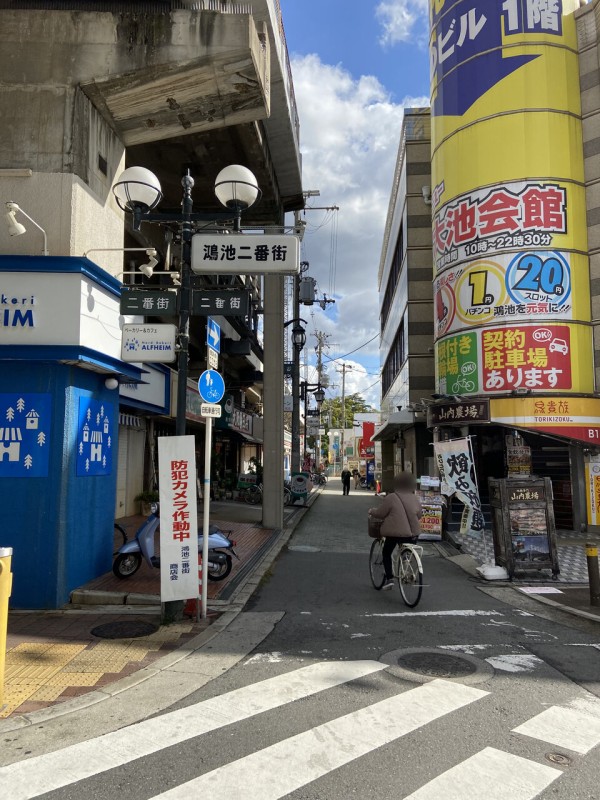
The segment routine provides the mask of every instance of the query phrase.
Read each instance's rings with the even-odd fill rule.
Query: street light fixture
[[[307,324],[304,319],[297,317],[284,323],[284,329],[293,324],[292,333],[292,342],[294,350],[293,354],[292,377],[292,400],[291,461],[290,465],[292,476],[300,471],[300,411],[299,407],[300,389],[300,353],[304,347],[306,342],[306,333],[304,328],[301,323]]]
[[[189,321],[192,303],[191,266],[191,243],[196,223],[203,222],[233,221],[234,230],[239,231],[241,226],[241,213],[255,203],[260,194],[255,177],[246,167],[234,165],[221,170],[215,181],[215,192],[218,199],[228,210],[218,212],[194,212],[191,192],[195,182],[188,171],[181,180],[183,195],[180,213],[154,211],[163,197],[159,179],[150,171],[141,167],[130,167],[123,172],[112,189],[119,207],[132,215],[132,226],[134,231],[139,231],[143,222],[181,226],[182,254],[180,269],[179,303],[177,372],[178,376],[176,411],[176,436],[183,436],[186,432],[186,407],[189,349]],[[163,622],[173,621],[181,617],[183,606],[181,601],[164,603]],[[207,538],[205,536],[202,559],[207,563]],[[209,529],[207,521],[204,529]],[[212,425],[212,418],[207,421]],[[205,508],[206,516],[208,504]]]
[[[325,398],[325,392],[320,383],[314,384],[303,381],[300,385],[300,395],[305,405],[304,428],[304,436],[305,448],[306,450],[307,430],[307,404],[308,396],[311,392],[315,399],[320,419],[321,408]]]
[[[297,324],[292,329],[292,339],[293,345],[296,351],[300,352],[304,348],[306,341],[306,334],[305,330],[301,325]]]
[[[153,212],[163,197],[159,179],[149,170],[142,167],[130,167],[123,172],[113,187],[113,192],[120,208],[132,214],[132,229],[139,231],[143,222],[181,225],[182,235],[182,261],[180,269],[180,307],[178,331],[178,380],[176,422],[176,435],[186,435],[186,403],[189,343],[189,321],[192,297],[190,257],[191,241],[194,231],[194,223],[203,222],[233,221],[235,230],[239,230],[241,213],[255,203],[260,194],[255,177],[248,168],[238,165],[233,165],[222,169],[215,180],[215,193],[219,201],[230,211],[194,212],[191,191],[195,183],[189,172],[182,178],[183,196],[181,213]]]

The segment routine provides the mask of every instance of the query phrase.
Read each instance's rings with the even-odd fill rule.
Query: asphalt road
[[[237,622],[237,630],[219,636],[205,653],[187,663],[187,670],[207,671],[232,652],[237,663],[218,677],[157,713],[148,702],[149,720],[126,727],[103,720],[104,729],[114,731],[96,740],[83,723],[78,737],[75,721],[50,724],[46,730],[13,733],[7,747],[24,749],[13,765],[0,770],[0,784],[6,797],[88,798],[107,800],[126,792],[130,800],[209,798],[332,800],[372,798],[526,800],[536,797],[557,800],[600,799],[600,630],[584,620],[565,625],[545,607],[536,607],[528,597],[488,590],[449,560],[436,543],[424,546],[425,587],[422,600],[414,611],[405,607],[398,591],[376,592],[369,580],[365,512],[377,499],[360,491],[342,499],[339,482],[332,482],[306,515]],[[117,715],[125,715],[133,698],[124,693]]]

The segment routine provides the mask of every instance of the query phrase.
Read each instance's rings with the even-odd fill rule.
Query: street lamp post
[[[215,193],[220,203],[228,209],[227,211],[206,212],[194,212],[191,191],[195,183],[189,172],[182,177],[183,194],[181,212],[154,212],[163,197],[159,180],[151,171],[141,167],[130,167],[123,172],[113,187],[113,192],[120,208],[132,214],[132,226],[134,231],[139,231],[143,222],[180,226],[182,242],[182,255],[180,272],[177,370],[178,378],[176,404],[176,436],[183,436],[186,432],[186,413],[189,343],[189,321],[192,305],[191,264],[191,243],[196,223],[232,221],[234,231],[240,230],[242,212],[254,205],[260,194],[255,177],[249,169],[239,165],[232,165],[221,170],[215,181]],[[183,610],[183,600],[164,603],[163,621],[168,622],[180,618]],[[204,538],[203,563],[207,563],[207,537]],[[207,425],[212,425],[212,418],[207,418]]]
[[[284,323],[284,328],[293,324],[292,333],[293,356],[292,375],[292,404],[291,457],[291,473],[294,474],[300,471],[300,353],[304,347],[306,342],[306,335],[305,330],[300,323],[304,323],[306,326],[306,321],[300,318],[295,318]]]
[[[320,416],[320,411],[325,398],[325,392],[320,383],[312,384],[302,381],[300,385],[300,396],[304,403],[305,408],[304,427],[304,437],[305,449],[306,451],[307,429],[307,406],[308,394],[312,392],[316,402],[318,411]]]

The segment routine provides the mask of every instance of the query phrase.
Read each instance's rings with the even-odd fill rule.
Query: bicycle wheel
[[[380,539],[374,539],[371,546],[369,560],[369,567],[371,580],[375,589],[380,590],[385,582],[385,572],[383,564],[383,546],[384,538]]]
[[[117,553],[120,545],[116,544],[118,539],[122,539],[122,544],[126,544],[128,540],[127,534],[124,528],[118,523],[114,522],[114,537],[113,542],[114,546],[117,546],[117,550],[113,554],[114,557]]]
[[[287,487],[284,487],[283,497],[284,505],[284,506],[288,506],[291,502],[292,498],[291,490]]]
[[[250,486],[246,491],[246,502],[252,505],[255,505],[261,502],[262,494],[259,488],[255,486]]]
[[[409,607],[415,607],[418,603],[420,599],[422,591],[422,574],[419,569],[419,564],[416,554],[409,548],[403,548],[400,553],[398,561],[398,577],[399,587],[405,604]]]

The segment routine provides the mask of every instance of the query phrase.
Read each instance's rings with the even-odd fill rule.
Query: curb
[[[201,649],[227,628],[238,616],[276,559],[291,537],[295,528],[304,517],[321,492],[322,486],[312,494],[307,505],[299,508],[299,513],[294,515],[290,525],[280,530],[272,545],[245,580],[237,587],[230,600],[226,611],[206,629],[180,647],[156,660],[151,666],[116,681],[108,686],[54,706],[0,721],[0,734],[24,728],[61,717],[97,704],[149,680]],[[113,604],[109,605],[111,609],[117,607]]]

